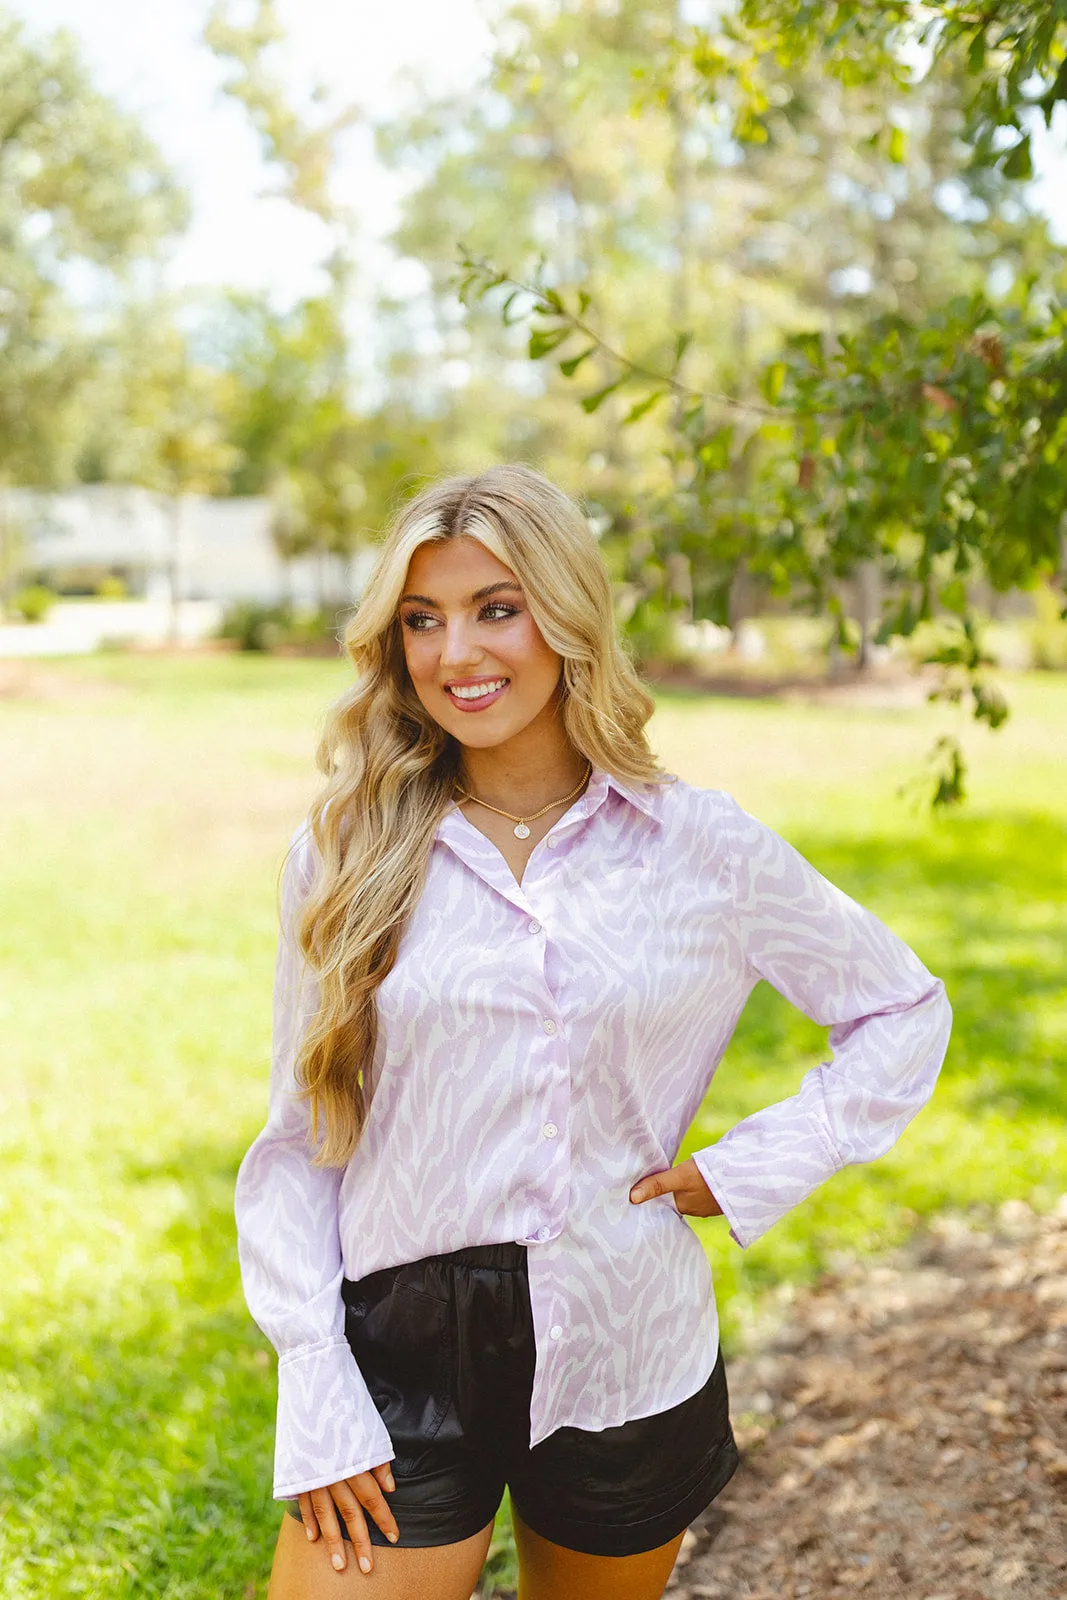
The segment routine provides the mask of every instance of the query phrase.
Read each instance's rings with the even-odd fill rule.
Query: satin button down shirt
[[[390,1439],[344,1336],[340,1279],[471,1245],[512,1240],[526,1242],[536,1350],[531,1410],[531,1445],[565,1425],[597,1430],[677,1405],[706,1381],[718,1355],[718,1321],[710,1266],[697,1236],[667,1196],[634,1206],[628,1193],[635,1180],[672,1165],[755,983],[763,977],[828,1032],[833,1059],[807,1070],[796,1093],[745,1118],[694,1157],[724,1213],[733,1240],[746,1248],[841,1167],[885,1154],[932,1092],[949,1037],[950,1013],[943,986],[906,945],[729,796],[675,779],[661,786],[622,783],[595,766],[585,791],[533,851],[520,886],[498,850],[456,807],[443,816],[434,839],[425,889],[379,997],[371,1112],[356,1154],[344,1171],[309,1165],[307,1106],[294,1094],[294,1054],[316,998],[292,937],[293,919],[315,868],[312,840],[300,833],[285,870],[274,1002],[274,1044],[268,1121],[239,1168],[236,1203],[242,1276],[251,1313],[280,1354],[274,1495],[282,1498],[347,1477],[394,1457]]]

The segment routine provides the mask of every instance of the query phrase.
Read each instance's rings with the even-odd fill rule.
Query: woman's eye
[[[479,613],[479,620],[487,620],[491,622],[505,620],[519,613],[517,608],[502,602],[493,602],[485,605]],[[413,632],[428,631],[429,627],[436,624],[437,619],[428,613],[408,612],[403,615],[403,625]]]

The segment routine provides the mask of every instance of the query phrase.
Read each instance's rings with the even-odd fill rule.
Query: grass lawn
[[[278,1514],[269,1497],[274,1388],[273,1357],[245,1312],[237,1275],[231,1201],[236,1165],[264,1117],[277,872],[289,834],[313,791],[312,747],[320,710],[347,675],[340,664],[221,656],[184,659],[108,656],[18,668],[0,699],[0,1097],[0,1271],[0,1600],[82,1597],[250,1600],[263,1596]],[[1015,717],[999,734],[970,729],[971,799],[963,814],[936,820],[908,809],[895,795],[949,714],[938,708],[867,709],[661,696],[652,736],[666,764],[693,782],[724,788],[799,846],[824,873],[880,913],[947,983],[957,1020],[936,1097],[888,1157],[872,1166],[845,1169],[746,1253],[729,1241],[721,1218],[699,1225],[715,1269],[728,1357],[763,1310],[845,1251],[873,1252],[897,1241],[929,1213],[1023,1197],[1042,1210],[1067,1188],[1067,978],[1062,957],[1067,881],[1067,680],[1032,676],[1008,683]],[[750,1110],[789,1093],[824,1048],[820,1031],[761,985],[689,1137],[705,1144]]]

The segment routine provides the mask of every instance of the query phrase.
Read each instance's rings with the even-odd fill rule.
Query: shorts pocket
[[[345,1332],[353,1355],[391,1438],[398,1471],[412,1470],[436,1436],[451,1403],[453,1338],[449,1305],[395,1275],[360,1292],[362,1284],[346,1297]]]

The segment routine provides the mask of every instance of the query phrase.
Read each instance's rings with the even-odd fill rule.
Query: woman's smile
[[[464,711],[479,711],[496,702],[503,694],[510,682],[509,677],[500,676],[486,679],[466,679],[454,680],[444,685],[445,691],[457,706]]]

